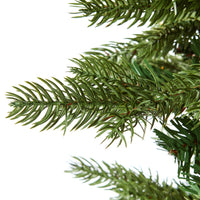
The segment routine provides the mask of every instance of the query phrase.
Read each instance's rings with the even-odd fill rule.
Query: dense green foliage
[[[89,182],[90,185],[99,185],[98,187],[102,188],[106,188],[115,192],[119,194],[117,197],[112,199],[124,200],[127,199],[152,199],[161,200],[165,199],[170,200],[177,199],[175,200],[192,199],[196,199],[187,195],[182,191],[169,185],[164,181],[160,185],[159,180],[159,176],[154,181],[151,173],[148,178],[144,176],[143,172],[134,170],[128,169],[117,163],[110,165],[104,161],[102,165],[98,164],[94,159],[89,160],[91,161],[76,157],[73,159],[77,162],[71,163],[71,170],[67,171],[74,174],[76,178],[81,178],[85,182]]]
[[[108,140],[108,146],[118,139],[118,145],[127,144],[127,131],[131,136],[131,142],[134,135],[144,138],[146,128],[149,123],[152,129],[159,120],[165,131],[154,129],[157,136],[156,143],[174,156],[178,166],[178,177],[187,180],[189,185],[179,184],[177,189],[165,184],[161,185],[156,181],[143,177],[142,172],[138,174],[117,164],[112,167],[105,163],[104,164],[108,171],[104,171],[102,167],[93,160],[97,165],[97,169],[88,161],[77,158],[78,162],[73,164],[71,172],[87,181],[95,179],[92,185],[106,183],[108,187],[119,193],[118,199],[200,199],[199,141],[200,113],[200,39],[199,35],[200,21],[200,5],[198,0],[77,0],[71,5],[79,8],[74,17],[89,17],[91,25],[104,25],[109,26],[116,22],[120,25],[130,21],[129,30],[135,25],[148,25],[148,29],[142,33],[129,38],[126,43],[115,42],[98,47],[86,52],[81,58],[72,59],[75,66],[70,67],[73,77],[65,77],[65,83],[55,78],[51,79],[40,78],[40,83],[31,82],[15,87],[17,93],[11,92],[7,93],[12,109],[8,116],[12,119],[16,119],[24,125],[33,124],[32,127],[43,126],[42,130],[47,130],[51,128],[62,128],[66,132],[67,127],[71,125],[73,129],[96,127],[98,131],[96,136],[105,135],[104,141]],[[169,128],[168,121],[170,116],[174,117]],[[116,178],[116,172],[119,173]]]

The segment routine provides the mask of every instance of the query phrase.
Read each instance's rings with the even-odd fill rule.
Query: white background
[[[65,136],[58,130],[53,130],[41,132],[39,128],[33,129],[23,126],[5,118],[10,109],[8,105],[9,102],[4,95],[8,91],[14,91],[11,86],[25,83],[23,81],[37,81],[37,77],[48,78],[53,76],[62,80],[67,76],[68,67],[72,64],[69,60],[70,58],[77,57],[82,53],[89,50],[93,47],[97,47],[110,41],[123,41],[123,38],[130,37],[135,33],[141,31],[136,27],[127,30],[128,24],[121,26],[114,25],[108,28],[104,26],[96,28],[95,26],[88,28],[89,23],[87,19],[72,19],[72,15],[68,14],[74,9],[70,8],[69,3],[74,1],[60,0],[5,0],[0,2],[0,67],[1,71],[0,76],[0,128],[0,199],[5,200],[11,200],[15,199],[26,200],[63,200],[70,199],[77,200],[81,199],[94,200],[106,200],[115,195],[111,192],[84,184],[79,180],[73,178],[71,174],[64,173],[69,167],[71,156],[82,156],[86,158],[93,158],[99,161],[103,160],[111,164],[116,161],[121,164],[127,167],[142,169],[147,172],[150,167],[153,174],[159,173],[161,180],[168,178],[169,182],[177,176],[177,169],[172,156],[169,156],[167,152],[160,151],[151,138],[154,136],[152,132],[148,131],[143,141],[135,136],[133,142],[126,148],[122,144],[118,149],[115,144],[108,149],[105,149],[106,144],[100,144],[101,140],[95,139],[96,129],[89,129],[72,132],[67,132]]]

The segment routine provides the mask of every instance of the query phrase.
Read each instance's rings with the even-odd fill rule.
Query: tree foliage
[[[190,199],[196,199],[191,196],[186,194],[181,190],[177,188],[173,188],[173,186],[168,184],[164,181],[160,185],[158,174],[154,181],[151,172],[149,178],[145,177],[142,171],[127,169],[121,165],[117,163],[110,165],[105,162],[101,165],[94,160],[95,159],[88,160],[81,158],[74,157],[74,161],[71,165],[71,169],[65,172],[73,173],[76,178],[80,178],[84,182],[88,182],[92,186],[97,185],[101,188],[106,188],[117,193],[119,195],[115,198],[111,198],[121,200],[130,199],[136,199],[140,200],[145,199],[149,199],[164,200],[162,199],[170,200],[177,199],[175,200]]]
[[[118,21],[120,21],[119,25],[131,20],[131,25],[128,26],[131,27],[137,23],[141,26],[149,22],[149,26],[152,26],[161,22],[168,23],[181,21],[186,19],[199,17],[200,12],[199,11],[200,7],[197,0],[190,0],[192,1],[184,0],[183,1],[179,0],[175,1],[171,0],[162,1],[156,0],[99,0],[90,0],[92,1],[84,0],[76,0],[76,3],[70,3],[74,6],[79,8],[78,12],[74,13],[78,17],[91,17],[91,22],[90,26],[94,24],[98,26],[107,23],[110,25]]]
[[[195,173],[199,174],[200,172],[200,167],[199,169],[200,163],[200,159],[199,138],[199,128],[200,130],[199,121],[197,120],[192,120],[188,117],[186,117],[178,118],[178,117],[173,120],[171,120],[171,123],[176,130],[172,129],[167,126],[163,127],[167,131],[168,135],[156,129],[154,130],[156,134],[159,138],[160,139],[156,141],[158,145],[165,149],[173,155],[178,163],[178,169],[179,167],[178,174],[180,176],[185,176],[190,179],[190,174],[193,167]]]
[[[151,129],[155,128],[155,122],[160,121],[165,131],[154,129],[157,136],[156,143],[174,156],[178,166],[178,176],[187,180],[188,185],[180,183],[177,190],[165,184],[161,186],[150,178],[145,178],[142,172],[136,173],[117,164],[112,167],[104,162],[107,172],[95,161],[97,170],[90,161],[79,158],[74,158],[80,163],[72,165],[71,172],[88,181],[95,179],[92,185],[105,183],[120,195],[116,199],[200,199],[199,155],[200,99],[200,39],[199,35],[200,23],[200,4],[197,0],[99,0],[77,0],[71,5],[76,7],[75,17],[90,17],[90,26],[95,25],[99,26],[105,24],[109,26],[115,23],[119,25],[130,22],[129,31],[135,25],[148,25],[148,30],[127,39],[127,42],[114,42],[97,47],[84,53],[80,58],[72,58],[74,65],[69,68],[74,77],[65,77],[65,82],[55,78],[49,79],[39,78],[39,83],[29,81],[14,88],[17,92],[8,92],[7,96],[11,101],[10,105],[12,109],[7,116],[24,125],[32,124],[32,127],[42,126],[42,130],[47,130],[51,128],[62,128],[65,133],[68,126],[72,126],[72,130],[94,127],[98,129],[96,136],[104,136],[110,146],[116,140],[120,146],[123,142],[127,146],[127,131],[131,136],[131,142],[134,135],[144,138],[146,128],[149,123]],[[175,117],[170,123],[174,128],[169,127],[168,120],[171,116]]]

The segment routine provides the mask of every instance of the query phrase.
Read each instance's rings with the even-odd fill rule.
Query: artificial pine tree
[[[181,183],[175,188],[165,183],[159,185],[158,178],[154,182],[151,176],[147,178],[140,172],[129,170],[118,164],[110,165],[104,162],[102,166],[94,160],[90,161],[80,158],[75,158],[76,162],[71,164],[71,172],[93,185],[99,184],[103,187],[113,190],[119,195],[116,199],[124,200],[131,199],[200,199],[200,150],[199,146],[200,140],[199,132],[200,128],[200,40],[199,36],[200,20],[200,5],[199,0],[77,0],[71,4],[79,9],[74,17],[90,17],[90,26],[95,25],[99,26],[105,24],[109,26],[116,22],[120,25],[129,22],[130,31],[134,25],[142,26],[148,23],[149,29],[140,34],[127,39],[127,43],[114,42],[87,52],[79,59],[75,58],[71,60],[77,65],[70,68],[75,77],[65,77],[65,83],[57,79],[46,79],[40,78],[40,83],[32,82],[15,87],[16,93],[7,93],[12,109],[7,117],[17,120],[24,125],[33,124],[32,127],[43,126],[41,130],[47,130],[51,128],[60,128],[65,131],[68,126],[74,123],[72,129],[96,127],[98,132],[97,136],[104,135],[109,145],[118,140],[118,145],[127,144],[126,132],[131,132],[131,140],[135,134],[143,139],[148,123],[157,135],[156,143],[174,156],[178,166],[178,177],[187,181],[188,185]],[[161,122],[164,131],[154,129],[155,122]],[[173,116],[170,127],[168,118]],[[142,128],[140,132],[135,132],[138,127]]]

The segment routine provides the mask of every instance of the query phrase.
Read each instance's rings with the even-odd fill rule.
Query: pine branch
[[[132,170],[128,169],[117,163],[110,165],[103,161],[103,165],[98,164],[95,160],[91,159],[90,161],[83,158],[74,157],[75,162],[71,163],[71,169],[65,172],[73,173],[75,177],[80,179],[85,182],[89,182],[89,184],[93,186],[97,185],[101,188],[106,188],[115,192],[118,194],[118,197],[112,199],[142,199],[146,199],[161,200],[165,199],[167,200],[174,199],[178,200],[189,199],[195,199],[185,193],[178,188],[173,188],[172,185],[169,185],[165,182],[159,185],[159,177],[157,176],[156,180],[153,180],[151,175],[147,179],[143,174],[143,172],[138,171],[136,172]]]
[[[173,50],[175,52],[179,45],[183,45],[186,46],[190,45],[190,41],[196,36],[199,34],[198,31],[200,28],[200,19],[194,18],[189,18],[189,19],[181,21],[158,25],[147,31],[145,31],[141,34],[137,34],[133,41],[137,42],[137,44],[135,44],[135,50],[137,50],[137,56],[141,59],[148,58],[165,57],[169,52]]]
[[[188,70],[193,62],[198,62],[199,58],[198,53],[194,53],[193,49],[196,50],[198,49],[198,38],[198,30],[200,26],[199,20],[195,21],[192,18],[191,21],[183,21],[176,24],[172,23],[169,25],[160,25],[148,31],[146,31],[142,34],[139,34],[132,38],[128,38],[127,42],[110,42],[112,43],[102,45],[101,47],[93,48],[89,51],[85,52],[86,55],[91,56],[91,55],[104,57],[108,60],[112,61],[118,64],[121,64],[124,57],[130,62],[136,61],[138,63],[142,64],[145,58],[150,63],[154,66],[160,67],[164,67],[172,72],[178,72],[182,70]],[[171,51],[180,56],[175,56],[170,54],[170,50]],[[191,59],[196,60],[191,62]]]
[[[166,150],[171,154],[174,155],[176,162],[177,160],[178,166],[178,173],[179,177],[182,177],[187,178],[188,182],[189,181],[191,176],[193,176],[192,169],[193,167],[195,175],[198,175],[199,179],[198,183],[200,187],[200,151],[199,144],[200,140],[199,133],[200,129],[199,120],[195,120],[188,117],[183,117],[185,118],[175,118],[174,120],[170,120],[175,129],[176,128],[175,130],[168,127],[169,126],[164,126],[164,128],[167,132],[167,134],[160,131],[156,129],[154,131],[158,137],[159,138],[156,142],[158,145]]]
[[[74,129],[90,127],[100,127],[98,137],[106,131],[108,132],[107,139],[111,139],[113,141],[118,138],[120,138],[120,144],[123,140],[126,143],[123,133],[127,131],[131,131],[133,136],[134,132],[133,127],[137,124],[139,119],[143,120],[146,118],[142,115],[145,111],[140,110],[140,104],[136,109],[134,105],[136,100],[132,101],[130,96],[123,96],[119,89],[124,89],[125,92],[128,91],[124,85],[124,83],[117,80],[95,79],[93,81],[93,88],[89,84],[87,80],[83,81],[83,80],[76,81],[75,79],[67,78],[67,80],[71,87],[66,86],[57,80],[54,82],[50,80],[39,79],[49,87],[47,89],[40,84],[27,82],[31,88],[23,85],[14,88],[18,91],[18,94],[12,93],[8,93],[8,98],[12,100],[11,105],[13,109],[8,116],[12,119],[21,119],[17,122],[25,125],[33,123],[33,127],[46,124],[42,130],[49,129],[58,125],[56,128],[61,127],[66,130],[66,129],[73,121],[77,121],[72,130]],[[58,82],[62,88],[57,85]],[[132,117],[136,115],[136,119]]]
[[[14,100],[11,104],[13,108],[8,117],[15,119],[21,118],[19,121],[25,125],[33,123],[33,127],[41,125],[45,125],[42,130],[61,127],[65,130],[74,121],[76,122],[72,129],[95,127],[98,128],[98,132],[97,137],[107,133],[105,140],[111,140],[110,144],[119,138],[119,146],[123,140],[126,145],[126,140],[125,136],[126,132],[131,132],[131,141],[134,133],[143,138],[144,136],[147,123],[150,123],[153,128],[155,121],[160,120],[165,124],[172,113],[178,115],[183,112],[183,108],[187,107],[187,110],[194,113],[198,116],[199,110],[198,96],[200,87],[199,88],[200,73],[185,75],[172,74],[165,70],[153,68],[146,62],[146,66],[140,66],[135,63],[131,64],[124,59],[123,65],[119,65],[112,62],[103,57],[92,57],[84,57],[80,60],[76,59],[73,60],[80,66],[72,68],[75,78],[66,78],[67,85],[54,78],[55,81],[40,79],[45,86],[37,83],[27,83],[30,87],[22,85],[19,87],[15,87],[18,93],[8,93],[8,98]],[[143,135],[136,133],[135,128],[138,124],[143,131]]]
[[[171,122],[175,129],[172,129],[167,126],[164,127],[166,133],[160,131],[156,129],[154,131],[158,137],[158,140],[155,142],[161,147],[168,151],[172,155],[175,157],[175,160],[178,164],[178,174],[179,178],[187,180],[188,184],[182,183],[178,184],[180,189],[187,193],[192,194],[195,198],[200,199],[200,162],[199,133],[200,127],[199,120],[195,120],[190,117],[186,117],[182,118],[176,118],[173,120]]]
[[[56,83],[50,80],[39,79],[49,88],[45,88],[40,84],[27,82],[31,88],[25,86],[15,87],[19,94],[12,93],[8,93],[8,98],[12,100],[11,105],[13,109],[8,116],[12,119],[22,118],[17,122],[26,125],[34,122],[33,128],[40,125],[46,124],[42,130],[48,129],[53,127],[61,121],[61,122],[56,128],[62,126],[65,130],[72,122],[77,120],[77,123],[73,126],[72,130],[75,129],[95,126],[96,127],[100,127],[98,137],[106,131],[109,132],[106,138],[114,140],[121,137],[120,144],[122,140],[126,142],[123,134],[122,133],[131,129],[134,135],[133,125],[137,120],[133,119],[129,116],[130,112],[129,110],[132,105],[127,105],[126,101],[130,98],[126,97],[122,97],[121,93],[116,86],[112,86],[113,82],[119,85],[121,83],[118,81],[102,79],[100,84],[98,79],[93,81],[93,87],[90,86],[87,80],[83,81],[79,80],[78,82],[74,79],[68,78],[66,79],[71,87],[66,86],[56,79]],[[37,120],[43,113],[43,117],[37,121]],[[56,84],[59,83],[59,86]],[[123,88],[122,84],[121,88]]]
[[[116,1],[108,0],[94,0],[90,1],[82,0],[76,0],[76,3],[71,3],[74,7],[78,7],[80,12],[72,13],[78,15],[75,17],[85,17],[92,16],[90,27],[91,26],[96,23],[98,27],[99,26],[103,24],[108,22],[110,24],[106,25],[109,26],[115,22],[119,20],[121,20],[120,24],[122,24],[126,22],[131,19],[135,19],[134,20],[130,26],[134,25],[141,17],[145,8],[149,6],[150,2],[149,0],[132,1],[122,0],[114,0]],[[147,15],[143,20],[147,21],[148,20]]]
[[[86,17],[91,16],[91,22],[90,26],[94,24],[98,26],[107,23],[107,27],[117,21],[122,21],[118,24],[120,25],[130,20],[131,22],[130,27],[139,22],[141,26],[150,21],[150,26],[162,22],[166,23],[177,22],[190,17],[195,17],[195,18],[199,17],[200,11],[199,13],[200,6],[195,0],[191,1],[185,0],[180,1],[170,0],[164,1],[156,0],[152,1],[148,0],[114,0],[116,1],[108,0],[76,0],[76,3],[70,3],[75,7],[79,8],[78,12],[72,13],[78,15],[75,17]]]

